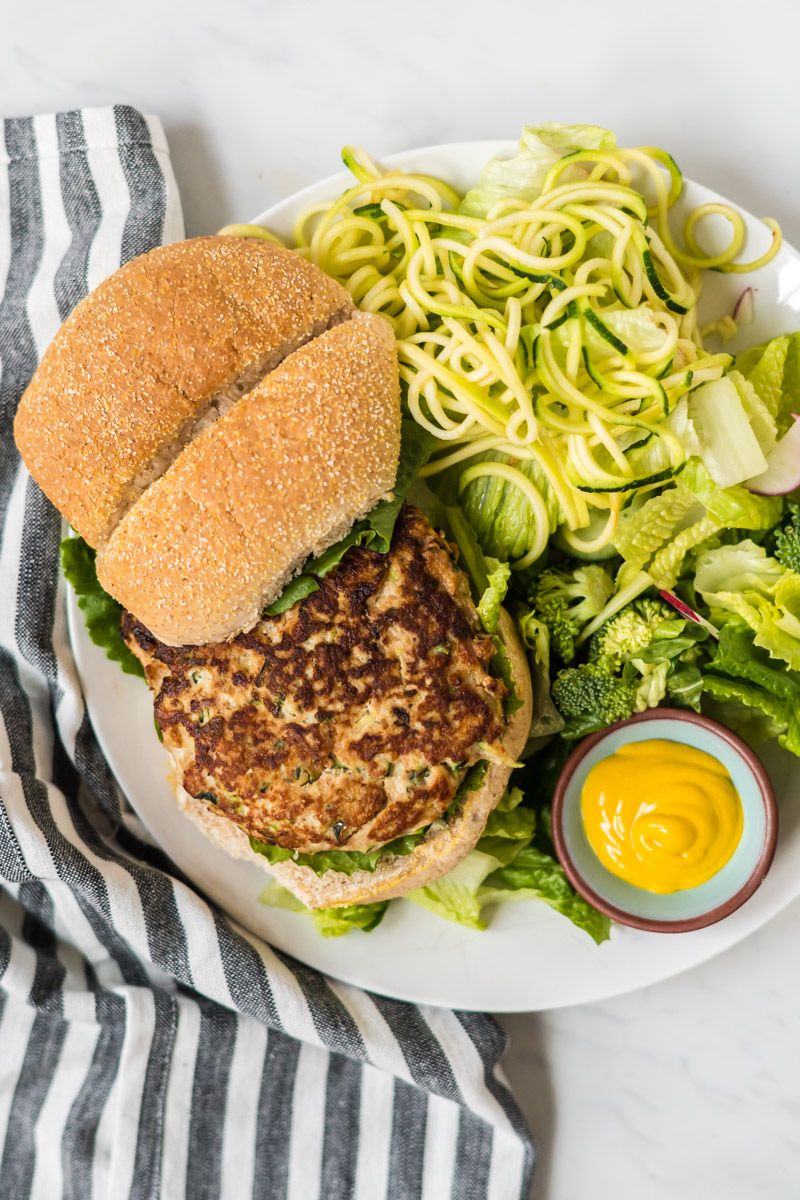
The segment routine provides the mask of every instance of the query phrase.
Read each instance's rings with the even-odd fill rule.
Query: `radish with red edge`
[[[789,493],[800,487],[800,414],[792,413],[793,424],[767,455],[767,469],[747,481],[746,486],[751,492],[766,496],[781,495]]]
[[[706,629],[715,638],[719,639],[719,631],[713,624],[703,617],[687,603],[670,590],[659,589],[660,596],[682,616]]]
[[[742,292],[737,300],[732,313],[733,320],[740,325],[752,323],[754,315],[755,288],[747,287]]]

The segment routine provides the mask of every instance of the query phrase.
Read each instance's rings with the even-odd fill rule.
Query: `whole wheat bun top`
[[[400,437],[399,389],[394,334],[384,318],[359,314],[302,346],[192,443],[128,512],[97,556],[98,581],[160,639],[171,646],[214,642],[251,627],[308,557],[335,543],[394,486]]]
[[[297,254],[266,241],[207,236],[160,248],[127,263],[77,306],[48,349],[20,403],[15,422],[16,441],[31,475],[70,524],[97,550],[100,583],[165,643],[179,645],[221,640],[250,627],[307,557],[334,543],[394,485],[399,452],[400,422],[398,369],[393,332],[383,318],[358,315],[346,290]]]
[[[127,263],[76,306],[49,347],[20,403],[15,422],[15,439],[31,475],[73,528],[94,548],[109,536],[117,519],[159,470],[161,453],[171,456],[190,435],[193,424],[215,398],[240,380],[259,376],[302,343],[353,311],[347,291],[299,255],[264,241],[225,237],[204,237],[160,247]]]

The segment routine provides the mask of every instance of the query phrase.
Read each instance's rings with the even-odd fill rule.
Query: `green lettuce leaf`
[[[267,906],[307,914],[312,920],[318,931],[325,937],[336,937],[346,935],[356,928],[369,933],[381,922],[388,906],[388,902],[311,910],[306,907],[296,896],[273,879],[262,890],[258,897],[259,902]]]
[[[549,737],[561,731],[564,726],[564,720],[553,703],[550,688],[550,634],[544,623],[538,620],[533,611],[522,609],[516,613],[517,626],[523,642],[529,652],[528,659],[531,670],[531,678],[533,694],[533,717],[527,745],[521,757],[526,758],[534,751],[540,738]]]
[[[320,876],[331,870],[350,875],[359,870],[374,872],[380,861],[388,856],[402,856],[411,852],[427,835],[426,827],[369,851],[330,850],[310,853],[296,851],[261,841],[253,837],[249,838],[251,848],[272,863],[290,860],[301,866],[309,867]]]
[[[632,570],[639,570],[645,567],[655,553],[672,540],[679,531],[691,525],[703,515],[703,509],[696,496],[683,487],[670,487],[658,495],[646,500],[641,506],[624,511],[620,518],[615,541],[616,549]]]
[[[765,346],[752,370],[743,372],[773,417],[777,419],[781,411],[783,391],[783,381],[790,342],[789,336],[782,336],[774,339]],[[737,370],[743,370],[738,355],[735,363]]]
[[[530,841],[536,832],[537,818],[535,810],[524,805],[524,795],[520,788],[510,788],[490,815],[481,838],[482,848],[487,851],[486,839],[505,839]]]
[[[791,414],[800,410],[800,333],[794,333],[775,338],[765,344],[750,349],[736,356],[735,365],[737,370],[746,377],[775,420],[780,434],[786,431],[791,423]]]
[[[446,919],[476,930],[484,930],[487,922],[482,915],[483,903],[479,895],[484,879],[501,866],[499,859],[476,848],[449,872],[426,886],[407,893],[404,898]]]
[[[588,934],[598,945],[610,937],[610,921],[574,891],[559,863],[552,856],[530,844],[520,851],[508,865],[500,867],[487,876],[478,896],[483,907],[511,900],[534,899],[542,900]]]
[[[794,754],[800,756],[800,673],[775,665],[766,651],[757,647],[753,633],[742,621],[734,618],[721,627],[718,647],[703,676],[703,694],[711,698],[720,712],[745,734],[754,733],[753,740],[776,736],[779,743]],[[758,726],[742,712],[753,711],[758,719]]]
[[[60,549],[62,567],[65,577],[75,592],[91,640],[105,651],[108,658],[119,663],[123,671],[129,674],[144,677],[143,667],[123,641],[120,626],[122,606],[105,592],[98,581],[95,564],[95,553],[81,537],[73,536],[63,539]]]
[[[764,455],[768,455],[775,445],[777,438],[777,423],[769,405],[761,396],[751,381],[747,379],[736,370],[731,370],[726,377],[735,387],[753,432]]]
[[[485,630],[490,633],[495,633],[499,622],[500,610],[508,589],[511,571],[510,564],[491,558],[486,558],[486,563],[488,570],[487,585],[479,599],[477,606],[478,615]]]
[[[446,502],[458,499],[484,553],[500,560],[512,562],[524,556],[536,544],[537,528],[532,508],[521,489],[510,482],[491,476],[481,476],[469,483],[459,492],[457,483],[464,468],[456,467],[445,473],[437,486]],[[515,460],[513,465],[539,489],[547,508],[551,534],[555,531],[561,519],[560,508],[546,477],[534,460]],[[491,451],[471,458],[470,465],[489,462],[510,463],[512,459],[500,452]]]
[[[356,929],[366,932],[371,932],[380,924],[388,907],[388,901],[370,904],[317,909],[309,911],[311,918],[318,931],[325,937],[339,937],[347,934]]]
[[[357,522],[348,534],[319,555],[309,559],[303,566],[302,571],[264,611],[267,616],[278,616],[319,589],[318,579],[323,579],[340,564],[346,552],[357,545],[384,555],[389,551],[397,516],[409,490],[420,470],[426,463],[436,444],[436,439],[411,419],[403,419],[401,426],[401,447],[396,479],[391,498],[380,501],[363,520]]]
[[[740,485],[724,489],[717,486],[702,463],[695,457],[687,462],[680,476],[680,487],[690,492],[703,506],[708,514],[716,520],[720,527],[757,531],[770,529],[780,521],[783,509],[782,498],[755,495]]]
[[[689,413],[699,445],[699,453],[707,470],[717,485],[724,488],[736,485],[761,473],[766,470],[766,458],[736,386],[729,375],[700,385],[689,395]]]
[[[470,524],[459,506],[442,506],[439,511],[440,521],[448,538],[457,545],[459,552],[459,563],[469,576],[473,593],[484,628],[492,635],[495,651],[491,664],[492,673],[502,680],[508,691],[504,704],[506,716],[510,716],[521,707],[522,701],[517,693],[511,663],[504,643],[496,633],[500,609],[507,590],[510,574],[508,565],[484,556]]]
[[[781,659],[795,670],[800,670],[800,577],[783,567],[776,559],[769,557],[763,547],[749,540],[745,540],[735,545],[725,545],[705,551],[698,558],[694,586],[711,610],[712,619],[719,623],[730,614],[737,616],[753,631],[755,645],[767,651],[771,657]]]
[[[476,848],[451,872],[427,886],[413,891],[406,898],[444,918],[476,930],[484,930],[487,925],[487,911],[490,907],[510,901],[533,899],[543,900],[600,943],[609,936],[610,922],[572,890],[561,867],[551,854],[532,843],[537,831],[536,811],[525,804],[521,790],[514,788],[508,791],[493,814]]]
[[[264,616],[276,616],[289,610],[302,600],[319,590],[319,585],[315,578],[308,574],[301,574],[290,581],[279,597],[264,609]]]
[[[492,158],[484,167],[475,186],[465,196],[460,207],[460,212],[471,216],[484,217],[498,201],[510,198],[531,201],[539,195],[546,176],[553,165],[566,154],[579,149],[613,149],[617,143],[612,132],[597,126],[547,123],[537,126],[525,127],[520,140],[518,154],[506,159]]]

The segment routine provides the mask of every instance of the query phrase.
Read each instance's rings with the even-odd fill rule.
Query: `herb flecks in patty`
[[[215,812],[229,817],[252,837],[294,850],[369,849],[427,825],[445,814],[466,771],[503,732],[504,685],[488,672],[494,644],[482,633],[465,574],[456,567],[447,544],[416,509],[405,505],[398,519],[389,554],[351,549],[314,594],[279,616],[263,618],[253,629],[227,643],[177,648],[162,645],[128,613],[123,618],[124,639],[144,664],[165,746],[174,754],[184,788],[196,798],[216,797]]]

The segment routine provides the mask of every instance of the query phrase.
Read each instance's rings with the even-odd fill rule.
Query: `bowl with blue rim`
[[[647,711],[584,738],[564,765],[554,793],[552,815],[553,837],[558,857],[573,887],[599,910],[620,923],[653,932],[688,932],[713,924],[734,912],[755,892],[767,874],[774,855],[778,828],[778,810],[774,792],[765,768],[751,749],[726,726],[690,710],[664,708]],[[611,872],[594,852],[584,827],[581,797],[591,769],[624,746],[653,739],[671,741],[705,752],[725,766],[742,803],[743,824],[740,840],[727,862],[704,883],[673,892],[655,892],[634,885]]]

